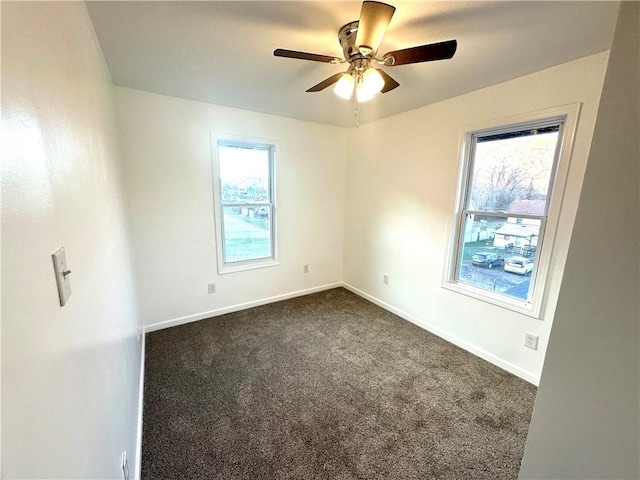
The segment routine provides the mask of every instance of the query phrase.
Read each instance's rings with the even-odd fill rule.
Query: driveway
[[[460,279],[467,283],[489,290],[494,291],[523,299],[527,298],[528,287],[531,279],[530,275],[524,276],[504,271],[502,266],[496,266],[491,269],[484,267],[473,266],[469,260],[462,264],[460,275]]]

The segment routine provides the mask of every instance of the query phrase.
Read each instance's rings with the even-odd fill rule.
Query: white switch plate
[[[61,307],[65,305],[72,292],[71,291],[69,276],[70,272],[67,267],[66,258],[64,247],[61,247],[52,254],[53,262],[60,302]]]

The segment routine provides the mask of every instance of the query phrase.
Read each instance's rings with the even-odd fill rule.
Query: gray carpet
[[[535,395],[537,388],[370,303],[344,289],[339,288],[147,334],[146,341],[142,479],[166,479],[450,479],[517,479]]]

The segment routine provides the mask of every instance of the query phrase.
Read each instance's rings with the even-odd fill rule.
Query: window
[[[218,273],[225,273],[253,268],[276,265],[275,230],[274,167],[275,144],[258,141],[215,137],[213,142],[214,158],[214,183],[218,248]]]
[[[578,110],[576,106],[568,109],[555,109],[505,126],[474,129],[464,134],[458,205],[450,258],[445,286],[484,300],[538,317],[540,309],[570,154],[570,149]],[[562,114],[550,115],[558,110],[563,110]]]

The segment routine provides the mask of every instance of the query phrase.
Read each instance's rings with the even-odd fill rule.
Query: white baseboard
[[[519,377],[528,382],[538,386],[541,378],[477,346],[448,333],[426,322],[371,295],[366,293],[351,285],[343,282],[342,286],[363,298],[402,318],[475,355]]]
[[[141,354],[139,382],[138,414],[137,423],[136,454],[135,472],[133,478],[136,480],[141,480],[142,452],[143,415],[144,397],[144,378],[145,356],[145,348],[146,344],[145,337],[145,329],[144,325],[141,329]]]
[[[156,323],[145,326],[144,331],[150,332],[185,324],[221,315],[280,301],[343,286],[343,282],[334,283],[303,290],[296,291],[284,294],[226,307],[209,311]]]

